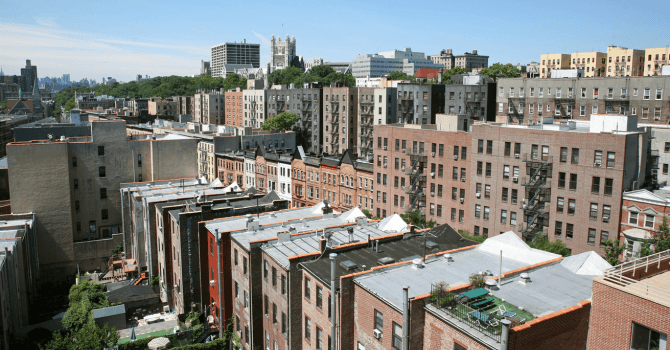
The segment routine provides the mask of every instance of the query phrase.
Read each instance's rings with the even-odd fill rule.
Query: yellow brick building
[[[624,47],[608,46],[607,51],[607,59],[606,76],[642,76],[644,72],[644,67],[645,61],[644,56],[645,52],[644,50],[630,49]]]
[[[556,69],[570,69],[571,55],[569,54],[562,54],[558,53],[556,54],[545,54],[541,55],[540,70],[540,78],[546,78],[550,77],[549,71]]]
[[[663,65],[670,65],[670,47],[663,47],[661,48],[647,48],[645,51],[645,56],[644,75],[646,76],[661,75],[661,70]]]
[[[593,77],[604,76],[605,74],[607,59],[607,54],[602,52],[577,52],[571,54],[570,69],[582,69],[584,72],[584,77]]]

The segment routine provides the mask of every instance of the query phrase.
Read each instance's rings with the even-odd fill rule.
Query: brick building
[[[375,121],[375,89],[370,87],[357,87],[358,112],[357,129],[356,134],[358,138],[355,142],[356,146],[354,151],[360,156],[365,157],[373,155],[374,140],[373,129],[374,125],[381,124],[382,120]],[[382,118],[378,115],[377,119],[383,119],[383,125],[386,121],[386,118]],[[376,94],[379,103],[382,101],[379,98],[380,94]],[[379,110],[379,114],[381,114],[381,110]]]
[[[622,192],[641,188],[645,177],[649,132],[636,126],[636,118],[610,115],[592,115],[590,122],[549,123],[536,126],[497,124],[476,124],[472,126],[471,162],[473,171],[467,192],[475,195],[468,206],[470,215],[466,220],[471,226],[468,231],[489,236],[512,230],[529,239],[542,233],[552,240],[560,239],[574,254],[592,250],[603,253],[603,241],[618,236]]]
[[[624,114],[638,117],[641,123],[665,125],[670,119],[670,101],[664,92],[670,91],[670,76],[656,76],[654,77],[608,77],[552,79],[504,78],[498,79],[497,84],[498,91],[496,95],[497,109],[496,115],[513,123],[535,123],[543,117],[551,117],[567,119],[588,120],[592,114]]]
[[[620,223],[620,229],[621,239],[629,249],[623,255],[628,258],[635,258],[639,257],[641,247],[647,239],[652,238],[654,234],[659,232],[664,221],[668,220],[670,213],[670,187],[665,187],[651,191],[646,189],[624,192],[622,199],[622,209]]]
[[[217,166],[216,170],[220,181],[227,186],[236,183],[240,186],[244,186],[244,152],[232,152],[228,153],[215,153]]]
[[[225,123],[225,109],[224,94],[216,90],[211,91],[200,91],[195,94],[193,101],[193,112],[191,120],[203,124],[208,124],[219,125]]]
[[[260,128],[266,120],[267,112],[267,98],[268,90],[262,89],[247,89],[243,91],[243,105],[244,117],[243,115],[244,126],[250,126],[256,128]]]
[[[276,85],[267,91],[268,107],[267,118],[286,112],[294,113],[300,117],[296,124],[304,133],[304,142],[303,146],[307,152],[319,153],[324,151],[323,146],[323,136],[326,135],[322,132],[323,114],[323,92],[318,83],[309,83],[305,87],[299,88],[291,88],[287,89],[285,85]]]
[[[150,97],[148,103],[148,114],[151,116],[159,116],[165,119],[171,119],[181,112],[178,107],[178,101],[174,101],[172,97],[163,99],[159,97]],[[90,106],[86,106],[86,102],[85,101],[78,104],[82,107],[76,107],[82,109],[94,109]],[[113,102],[115,100],[110,100]]]
[[[343,324],[342,334],[349,332],[343,327],[348,327],[354,339],[346,348],[369,349],[402,349],[404,344],[411,344],[411,349],[501,349],[504,334],[508,336],[507,349],[544,349],[585,348],[589,326],[590,300],[593,276],[611,266],[595,253],[589,252],[567,258],[554,254],[529,248],[512,231],[487,240],[481,245],[429,254],[425,260],[415,259],[354,274],[353,319]],[[439,305],[431,297],[432,293],[444,287],[457,295],[469,290],[469,277],[473,275],[491,281],[487,288],[485,313],[497,321],[476,320],[472,315],[472,307],[457,303],[452,309]],[[490,313],[497,310],[511,312],[506,316],[494,316]],[[513,326],[503,325],[503,318],[515,320]],[[404,330],[407,318],[410,322],[409,329]],[[447,283],[439,288],[438,282]],[[502,277],[501,284],[496,283]],[[407,288],[406,297],[403,288]]]
[[[670,311],[670,296],[668,289],[670,278],[669,266],[670,256],[670,251],[665,251],[660,253],[628,262],[606,270],[603,276],[598,277],[593,280],[593,287],[592,306],[590,318],[590,327],[588,335],[588,347],[595,349],[610,349],[614,350],[633,349],[667,349],[667,337],[670,332],[667,316]]]
[[[435,118],[436,114],[445,112],[445,85],[439,84],[403,84],[397,85],[397,110],[396,119],[398,123],[419,124],[435,124]]]
[[[377,138],[375,172],[376,180],[375,187],[377,200],[375,217],[383,217],[396,213],[419,211],[425,215],[427,220],[434,220],[438,223],[448,223],[458,230],[469,230],[470,221],[466,221],[466,212],[469,216],[474,195],[470,188],[470,181],[473,174],[470,160],[472,156],[472,134],[455,128],[440,128],[436,125],[397,124],[376,127],[375,134]]]
[[[225,124],[232,126],[243,126],[243,117],[244,113],[243,108],[243,94],[242,89],[238,87],[234,90],[231,90],[224,93],[225,102],[224,106],[225,110]]]
[[[330,87],[323,87],[323,93],[324,99],[323,104],[324,108],[323,113],[323,127],[322,132],[324,136],[323,152],[327,154],[339,154],[348,149],[354,149],[358,141],[358,108],[358,88],[352,87],[341,86],[334,82]]]

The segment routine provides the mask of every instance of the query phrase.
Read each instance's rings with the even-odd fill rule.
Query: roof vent
[[[384,257],[377,260],[378,264],[383,265],[391,264],[395,262],[395,259],[394,259],[390,257]]]
[[[296,230],[295,226],[291,225],[289,227],[289,234],[293,234],[297,233],[297,228]]]
[[[351,227],[347,228],[347,229],[349,237],[349,243],[352,243],[354,239],[354,228],[352,227]]]
[[[490,291],[491,291],[495,290],[497,286],[497,282],[496,281],[492,279],[489,279],[485,281],[485,287]]]
[[[355,269],[358,267],[357,264],[350,260],[345,260],[347,261],[342,261],[339,266],[348,271],[350,271]]]
[[[259,221],[254,220],[253,215],[249,214],[246,215],[247,219],[247,229],[253,231],[255,231],[259,229]]]
[[[530,277],[528,273],[521,273],[520,276],[520,283],[523,284],[527,284],[531,282]]]
[[[447,261],[448,262],[452,262],[454,261],[452,255],[448,253],[443,255],[443,259]]]
[[[438,248],[439,245],[436,243],[432,241],[427,241],[425,244],[428,249],[433,249]]]
[[[366,217],[360,217],[356,219],[356,221],[358,226],[367,226],[368,222],[368,218]]]
[[[423,267],[423,264],[421,259],[414,259],[412,260],[413,268],[415,269],[419,269]]]

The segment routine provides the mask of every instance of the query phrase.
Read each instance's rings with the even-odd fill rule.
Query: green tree
[[[449,70],[445,70],[442,75],[442,79],[444,84],[450,84],[451,82],[451,76],[457,74],[464,74],[468,72],[469,71],[465,68],[461,68],[463,67],[456,66]]]
[[[369,210],[365,209],[363,209],[362,212],[368,219],[372,219],[372,215]]]
[[[659,230],[651,233],[651,239],[645,239],[641,245],[640,257],[645,257],[651,255],[670,249],[670,229],[667,221],[664,217],[663,220],[659,226]]]
[[[83,327],[88,321],[91,316],[91,308],[89,300],[83,300],[78,302],[72,303],[66,312],[62,320],[62,324],[65,331],[69,332],[73,332],[77,331]]]
[[[288,112],[285,112],[269,118],[265,122],[261,127],[262,130],[275,130],[282,131],[291,130],[295,124],[299,117],[296,114]]]
[[[625,251],[627,247],[619,240],[612,241],[608,239],[603,243],[605,246],[605,254],[603,257],[609,264],[614,266],[619,264],[622,262],[620,259],[621,254]]]
[[[408,80],[412,83],[414,83],[416,82],[416,78],[417,77],[408,75],[402,72],[393,72],[389,74],[389,79],[392,80]]]
[[[351,75],[346,74],[342,73],[331,73],[322,80],[324,86],[328,86],[332,83],[338,81],[342,81],[346,86],[351,87],[355,86],[356,84],[355,78]]]
[[[268,75],[268,83],[272,85],[277,84],[288,85],[292,83],[299,77],[303,74],[302,69],[295,67],[287,67],[280,70],[276,70]]]
[[[495,82],[500,77],[519,77],[520,71],[516,67],[511,64],[507,64],[503,65],[499,63],[495,63],[490,67],[481,70],[479,74],[492,78]]]
[[[415,211],[404,214],[401,214],[401,218],[408,224],[412,224],[421,228],[432,228],[436,225],[435,221],[431,219],[430,221],[426,222],[426,217],[419,211]]]
[[[561,240],[552,241],[554,242],[549,241],[548,237],[542,235],[533,242],[526,242],[532,248],[533,248],[553,253],[561,255],[565,257],[570,256],[571,254],[570,250],[565,246]]]
[[[336,72],[331,66],[325,65],[317,65],[319,66],[312,67],[309,72],[309,73],[317,76],[321,78],[324,78],[329,75]]]
[[[6,109],[8,104],[7,101],[8,100],[3,100],[1,101],[0,102],[0,110]]]
[[[458,233],[463,237],[470,240],[482,243],[483,242],[487,239],[487,237],[483,235],[478,235],[476,236],[470,235],[471,234],[467,231],[463,230],[459,230]]]

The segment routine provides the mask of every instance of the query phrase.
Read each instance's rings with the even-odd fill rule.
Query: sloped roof
[[[391,230],[395,231],[400,232],[406,229],[407,225],[403,219],[397,214],[393,215],[385,218],[380,221],[378,228],[383,231],[387,231]]]
[[[512,259],[529,264],[533,264],[539,261],[545,261],[561,257],[560,255],[536,249],[530,247],[511,230],[500,235],[488,238],[479,246],[475,249],[491,254],[500,254],[501,249],[504,256],[508,256]],[[510,252],[514,255],[509,256]]]
[[[358,207],[354,207],[354,208],[342,214],[341,217],[344,221],[348,223],[355,222],[357,218],[364,217],[365,217],[365,215]]]
[[[584,275],[597,276],[602,275],[604,270],[613,267],[608,263],[598,254],[592,251],[588,251],[580,254],[571,256],[566,258],[561,261],[561,265],[563,266],[572,272],[579,275]]]

